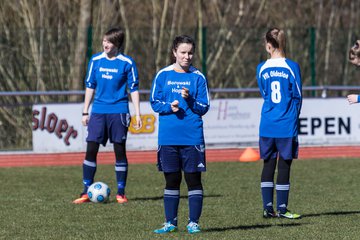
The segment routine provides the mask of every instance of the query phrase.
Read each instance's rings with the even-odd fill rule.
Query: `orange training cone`
[[[240,155],[239,160],[241,162],[254,162],[260,160],[260,156],[258,152],[252,148],[248,147],[249,148],[246,148],[244,152]]]

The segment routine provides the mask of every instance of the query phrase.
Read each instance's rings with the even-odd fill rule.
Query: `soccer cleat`
[[[195,222],[191,222],[187,225],[187,229],[188,233],[193,234],[201,232],[199,224]]]
[[[295,219],[300,219],[301,217],[301,215],[293,213],[292,213],[288,210],[287,209],[285,213],[280,213],[279,211],[278,216],[280,218]]]
[[[154,233],[161,234],[173,232],[176,232],[177,230],[177,226],[176,226],[172,224],[170,223],[172,222],[168,222],[164,223],[162,228],[154,230]]]
[[[117,202],[121,204],[129,202],[128,201],[128,200],[125,195],[123,195],[117,194],[116,197]]]
[[[75,204],[80,204],[88,202],[90,202],[90,200],[87,194],[85,193],[84,193],[79,196],[81,197],[76,199],[72,202]]]
[[[277,217],[277,214],[272,210],[264,209],[263,212],[263,218],[273,218]]]

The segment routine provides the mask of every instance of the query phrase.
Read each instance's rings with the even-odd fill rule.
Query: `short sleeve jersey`
[[[117,55],[115,59],[108,59],[103,51],[102,53],[98,53],[92,56],[91,60],[89,61],[85,84],[87,88],[95,89],[94,100],[92,110],[93,113],[129,113],[128,104],[128,96],[127,89],[131,92],[137,91],[139,83],[138,77],[138,73],[135,62],[128,56],[121,54]]]

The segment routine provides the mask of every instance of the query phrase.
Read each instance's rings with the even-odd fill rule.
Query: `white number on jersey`
[[[271,98],[272,102],[276,103],[280,103],[281,99],[280,86],[280,82],[278,81],[275,81],[271,82]]]

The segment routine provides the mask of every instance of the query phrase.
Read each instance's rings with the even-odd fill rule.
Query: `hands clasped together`
[[[177,112],[179,109],[179,102],[178,100],[174,100],[171,104],[171,108],[173,112]],[[184,87],[182,87],[181,94],[182,98],[187,99],[189,96],[189,89],[188,89]]]

